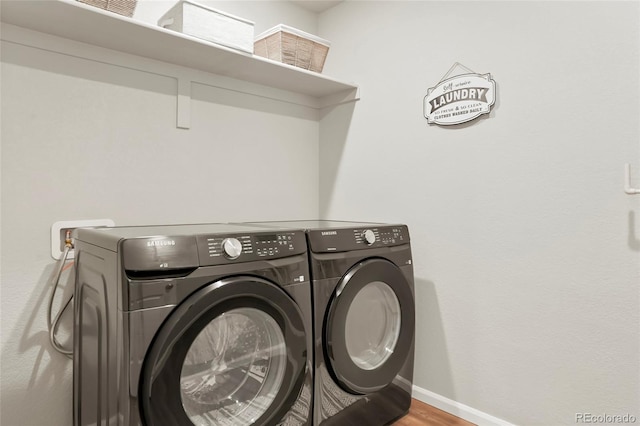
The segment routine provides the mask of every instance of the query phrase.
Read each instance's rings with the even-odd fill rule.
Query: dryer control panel
[[[321,229],[309,231],[309,243],[312,251],[317,252],[337,252],[408,244],[410,240],[408,229],[406,225],[391,225],[387,226],[378,226],[358,228],[338,229]]]
[[[273,231],[275,232],[244,234],[214,235],[207,235],[197,236],[200,265],[208,266],[240,262],[280,258],[300,254],[306,252],[306,243],[304,233],[299,231]]]

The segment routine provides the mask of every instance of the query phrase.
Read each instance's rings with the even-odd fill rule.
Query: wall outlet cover
[[[93,220],[83,220],[59,221],[54,223],[51,228],[51,254],[54,259],[58,260],[62,257],[64,246],[64,234],[65,230],[78,228],[101,227],[111,227],[115,226],[115,222],[110,219],[97,219]],[[70,250],[67,257],[67,260],[74,258],[74,250]]]

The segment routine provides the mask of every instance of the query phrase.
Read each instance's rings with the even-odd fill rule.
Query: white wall
[[[633,162],[637,187],[640,167],[639,79],[640,21],[638,2],[346,2],[321,15],[321,19],[285,2],[208,2],[212,6],[256,21],[256,33],[283,22],[332,40],[324,74],[360,84],[363,100],[324,112],[319,126],[315,111],[198,84],[192,86],[191,130],[175,129],[176,79],[2,43],[2,160],[1,367],[1,425],[71,425],[71,364],[48,347],[45,322],[47,278],[54,265],[49,255],[49,227],[56,220],[109,217],[119,224],[306,218],[321,212],[327,218],[407,222],[412,232],[417,278],[418,328],[415,382],[418,386],[518,424],[574,424],[576,412],[634,414],[639,417],[639,199],[622,194],[622,163]],[[480,72],[491,72],[498,83],[498,100],[491,117],[457,129],[430,127],[422,116],[422,98],[456,60]],[[140,2],[135,17],[153,23],[172,2]],[[240,162],[250,166],[238,173]]]
[[[176,79],[123,66],[116,66],[15,44],[2,42],[2,162],[1,365],[1,424],[8,426],[66,426],[71,424],[71,361],[53,351],[48,343],[45,313],[50,287],[46,281],[55,264],[50,254],[49,228],[57,220],[112,218],[118,225],[242,221],[313,217],[318,215],[318,114],[316,110],[200,84],[192,85],[191,130],[176,129]],[[294,25],[302,27],[316,21],[314,15],[292,5],[288,13],[280,3],[278,11]],[[76,44],[61,42],[61,47],[83,52]],[[70,324],[68,315],[62,325],[62,336]]]
[[[639,2],[488,2],[480,1],[376,2],[346,1],[320,16],[319,34],[333,42],[325,72],[337,78],[354,79],[361,87],[361,98],[348,121],[350,105],[324,114],[321,124],[321,208],[325,217],[408,223],[414,248],[418,324],[415,385],[507,421],[525,425],[576,424],[576,412],[640,415],[640,224],[640,197],[625,196],[622,189],[623,163],[634,163],[635,186],[640,186],[640,6]],[[490,117],[459,128],[432,127],[422,116],[422,99],[456,61],[481,73],[491,72],[497,83],[498,100]]]

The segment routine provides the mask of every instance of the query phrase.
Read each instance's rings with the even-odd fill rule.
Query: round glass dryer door
[[[157,333],[144,361],[140,383],[140,401],[143,423],[149,426],[177,425],[182,426],[252,425],[263,426],[277,424],[291,408],[303,388],[307,358],[305,328],[302,315],[296,303],[279,287],[263,279],[252,277],[235,277],[211,283],[191,295],[174,310]]]
[[[378,368],[385,363],[394,351],[399,336],[401,324],[401,315],[400,304],[392,288],[383,282],[375,281],[361,288],[352,301],[346,317],[345,330],[345,338],[347,351],[353,362],[359,367],[365,370],[372,370]]]
[[[347,391],[357,394],[365,394],[380,390],[391,382],[402,368],[412,349],[415,324],[413,289],[400,269],[388,260],[373,258],[361,262],[351,268],[343,277],[339,283],[329,305],[326,317],[324,342],[330,371],[339,384]]]

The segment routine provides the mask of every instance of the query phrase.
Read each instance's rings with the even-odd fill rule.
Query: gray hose
[[[63,306],[53,320],[52,315],[54,297],[58,287],[59,287],[59,283],[69,252],[71,248],[71,244],[67,243],[64,250],[63,254],[58,262],[57,267],[52,277],[53,288],[49,300],[47,315],[47,322],[49,333],[49,340],[54,349],[67,357],[72,358],[73,351],[65,348],[58,341],[56,337],[56,332],[58,328],[61,316],[68,307],[73,298],[73,294],[69,296]]]

